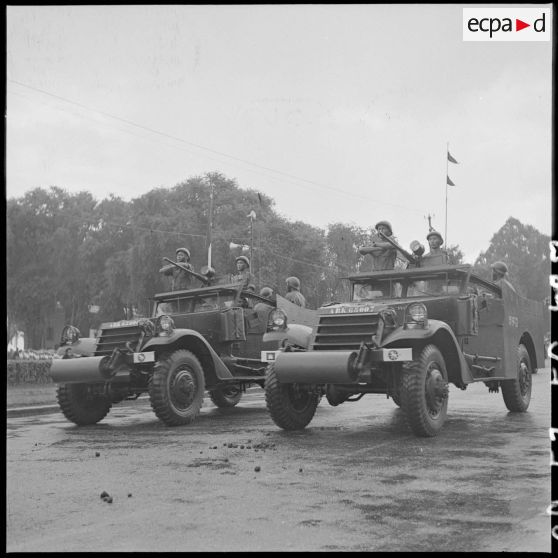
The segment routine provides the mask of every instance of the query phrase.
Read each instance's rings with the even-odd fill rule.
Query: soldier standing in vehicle
[[[359,248],[359,253],[363,255],[369,254],[372,258],[372,271],[379,271],[383,270],[394,269],[397,251],[393,245],[386,241],[376,233],[372,237],[372,244],[363,246]],[[392,237],[392,229],[391,224],[387,221],[383,220],[378,222],[375,226],[376,231],[381,233],[388,237]]]
[[[507,280],[506,276],[508,273],[508,268],[506,264],[502,261],[498,261],[491,264],[492,274],[492,281],[501,286],[505,283],[510,289],[516,292],[516,290],[511,283]]]
[[[273,290],[269,287],[263,287],[260,291],[259,295],[267,300],[265,301],[258,301],[254,306],[254,310],[257,314],[262,323],[267,323],[267,319],[271,311],[274,307],[273,298]]]
[[[449,260],[447,252],[441,248],[444,241],[442,235],[437,231],[431,230],[426,237],[429,244],[430,251],[422,257],[421,265],[422,267],[433,266],[448,264]]]
[[[242,282],[243,288],[247,288],[251,284],[255,284],[255,279],[254,275],[250,272],[250,261],[248,257],[244,256],[238,256],[235,260],[237,270],[236,274],[231,275],[231,282]],[[255,293],[255,286],[254,291]]]
[[[171,276],[171,291],[190,289],[192,284],[193,276],[186,271],[174,265],[170,264],[161,268],[159,272],[166,276]],[[176,250],[176,261],[183,267],[193,272],[195,268],[189,263],[190,259],[190,252],[187,248],[181,247]]]
[[[291,302],[303,308],[307,307],[305,298],[300,291],[301,286],[300,281],[297,277],[291,276],[286,279],[287,291],[285,298]]]

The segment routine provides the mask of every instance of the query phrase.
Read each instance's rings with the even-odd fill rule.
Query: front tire
[[[157,417],[168,426],[176,426],[188,424],[195,420],[200,412],[203,401],[204,389],[204,374],[203,369],[198,359],[190,350],[177,350],[169,355],[165,355],[156,368],[149,384],[149,393],[151,406]]]
[[[394,380],[394,383],[392,391],[390,394],[391,397],[396,406],[401,407],[401,396],[402,382],[400,374],[398,373]]]
[[[57,400],[62,412],[67,419],[79,426],[93,425],[102,420],[110,411],[112,403],[108,398],[92,391],[92,387],[87,384],[64,384],[57,387]]]
[[[220,387],[209,392],[210,398],[215,405],[220,408],[230,408],[236,406],[240,401],[242,397],[242,391],[239,385],[232,385],[228,386]]]
[[[276,425],[285,430],[299,430],[304,428],[311,422],[321,398],[321,394],[316,390],[309,389],[308,387],[298,384],[282,384],[278,381],[275,369],[275,364],[270,364],[266,373],[265,388],[265,393],[266,405],[272,419]]]
[[[422,437],[435,437],[442,427],[447,417],[448,393],[447,373],[444,357],[435,345],[429,344],[423,348],[417,360],[404,364],[401,387],[401,406],[405,413],[408,424],[415,435]]]
[[[517,350],[517,377],[512,380],[506,380],[501,382],[502,393],[505,404],[508,410],[512,412],[525,412],[528,408],[530,403],[532,387],[532,368],[530,356],[525,346],[520,344]]]

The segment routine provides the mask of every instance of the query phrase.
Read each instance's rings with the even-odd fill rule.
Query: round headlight
[[[274,328],[281,328],[286,327],[287,318],[284,312],[280,309],[275,309],[270,313],[269,322],[270,326]]]
[[[425,322],[428,317],[427,310],[425,305],[421,303],[416,303],[409,306],[407,311],[408,315],[413,321],[418,322]]]
[[[159,333],[163,335],[170,335],[174,328],[174,321],[170,316],[166,315],[159,316],[159,321],[158,325]]]

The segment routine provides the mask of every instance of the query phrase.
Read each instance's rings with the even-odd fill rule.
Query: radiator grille
[[[129,346],[134,350],[138,350],[141,336],[141,329],[136,326],[126,326],[126,327],[106,329],[101,330],[101,332],[98,338],[95,353],[96,356],[101,356],[110,355],[114,348],[127,349],[126,345],[129,341]]]
[[[313,344],[313,350],[358,350],[361,342],[365,341],[369,342],[372,335],[376,333],[378,322],[378,314],[347,314],[343,315],[321,315],[319,321]]]

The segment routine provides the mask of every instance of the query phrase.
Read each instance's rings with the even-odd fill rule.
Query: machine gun
[[[202,267],[202,274],[193,271],[189,269],[182,264],[174,261],[164,256],[163,259],[173,265],[186,272],[192,276],[198,279],[205,285],[210,286],[211,284],[211,279],[215,276],[215,271],[212,267],[206,266]]]
[[[380,231],[376,231],[376,234],[383,240],[389,243],[401,253],[408,261],[408,262],[420,267],[420,263],[423,254],[425,250],[424,246],[418,241],[413,241],[410,246],[412,251],[412,254],[406,250],[397,242]]]

